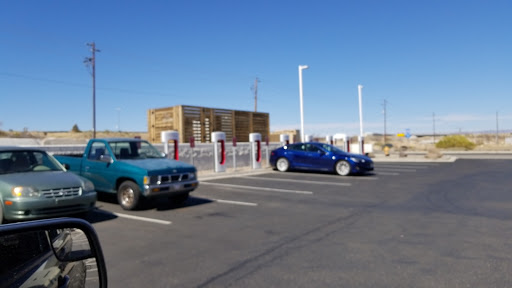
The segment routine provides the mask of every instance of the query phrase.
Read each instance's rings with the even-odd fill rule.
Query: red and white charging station
[[[346,134],[338,133],[334,135],[333,138],[335,144],[336,146],[336,141],[342,141],[343,146],[343,150],[346,152],[350,152],[350,141]]]
[[[305,135],[305,142],[312,142],[313,140],[313,136],[311,135]]]
[[[280,142],[282,146],[289,145],[289,135],[287,134],[280,134]]]
[[[163,142],[164,146],[164,151],[166,155],[169,155],[169,142],[172,141],[174,146],[173,151],[174,151],[174,155],[173,159],[178,160],[179,160],[179,133],[176,131],[162,131],[161,134],[161,141]]]
[[[359,153],[363,155],[365,154],[364,151],[364,137],[362,136],[358,136],[359,146]]]
[[[251,146],[251,158],[252,168],[255,169],[259,169],[262,167],[261,164],[262,157],[261,148],[261,134],[259,133],[250,133],[249,135],[249,139]]]
[[[331,145],[334,145],[333,136],[331,135],[327,135],[326,138],[326,142]]]
[[[225,144],[226,136],[225,132],[212,132],[211,136],[212,142],[214,145],[214,161],[215,165],[214,168],[214,172],[225,172],[226,170],[226,165],[225,167],[226,159],[226,155]]]

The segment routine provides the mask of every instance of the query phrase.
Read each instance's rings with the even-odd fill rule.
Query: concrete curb
[[[198,171],[198,180],[200,181],[204,181],[218,179],[237,177],[245,176],[250,175],[255,175],[267,173],[274,171],[269,167],[267,168],[263,168],[254,170],[247,168],[245,169],[243,168],[235,170],[227,170],[226,172],[222,172],[216,173],[212,171]]]

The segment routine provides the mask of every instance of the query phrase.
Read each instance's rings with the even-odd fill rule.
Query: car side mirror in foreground
[[[0,225],[0,281],[2,287],[98,287],[102,288],[107,287],[107,274],[105,262],[97,234],[91,224],[81,219],[71,218],[57,218]]]

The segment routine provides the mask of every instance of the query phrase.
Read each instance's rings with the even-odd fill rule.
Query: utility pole
[[[120,125],[120,114],[121,108],[116,108],[117,112],[118,120],[117,118],[118,122],[117,120],[118,125],[117,123],[118,132],[121,132]]]
[[[435,130],[435,113],[433,113],[433,142],[435,145],[435,135],[436,137]]]
[[[95,42],[91,42],[93,43],[87,43],[86,45],[91,47],[92,57],[86,57],[84,61],[85,65],[91,65],[92,71],[91,76],[92,74],[93,90],[93,139],[96,138],[96,100],[95,89],[96,91],[95,84],[95,52],[100,52],[100,50],[96,49]]]
[[[254,86],[253,85],[254,94],[254,112],[257,112],[257,103],[258,87],[258,82],[260,82],[260,81],[256,76]]]
[[[386,108],[387,104],[387,100],[385,98],[383,104],[384,108],[383,112],[384,116],[384,144],[386,144],[386,135],[387,131],[386,131],[387,113]]]
[[[498,116],[498,111],[496,111],[496,144],[498,144],[499,129]]]

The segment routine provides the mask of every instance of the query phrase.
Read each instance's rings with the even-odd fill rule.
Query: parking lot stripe
[[[400,175],[400,173],[392,172],[376,172],[376,175],[387,175],[396,176]]]
[[[201,184],[206,185],[212,185],[228,187],[233,188],[249,189],[254,190],[258,190],[269,191],[285,193],[305,194],[310,195],[314,193],[310,191],[291,190],[272,188],[258,187],[250,186],[238,185],[230,184],[218,183],[210,182],[206,182],[202,181]]]
[[[237,205],[252,206],[258,206],[258,204],[256,203],[245,202],[235,201],[227,200],[215,199],[211,199],[213,200],[220,203],[233,204]]]
[[[246,176],[238,177],[239,178],[254,179],[258,179],[272,181],[290,182],[299,183],[315,184],[330,185],[347,186],[351,186],[351,183],[342,183],[315,181],[306,180],[286,179],[269,178],[261,177]]]
[[[408,169],[392,168],[377,168],[380,170],[388,171],[405,172],[415,172],[418,170],[414,169]]]
[[[401,165],[377,165],[375,166],[377,169],[384,168],[394,168],[411,169],[427,169],[432,167],[422,166],[417,166],[411,165],[413,166]]]
[[[378,180],[379,178],[377,177],[365,175],[366,176],[341,176],[333,175],[319,174],[315,174],[311,173],[306,175],[317,178],[323,178],[338,179],[349,180],[347,179],[354,180]],[[272,174],[289,175],[294,175],[294,173],[273,172],[272,173],[271,171]],[[290,180],[294,180],[292,179],[290,178]],[[300,174],[303,175],[305,174]],[[281,178],[284,179],[286,178]]]
[[[107,211],[97,209],[94,211],[106,214],[112,214],[118,217],[142,221],[156,223],[158,224],[169,225],[173,223],[170,221],[161,220],[157,219],[150,218],[137,216],[119,213]]]

